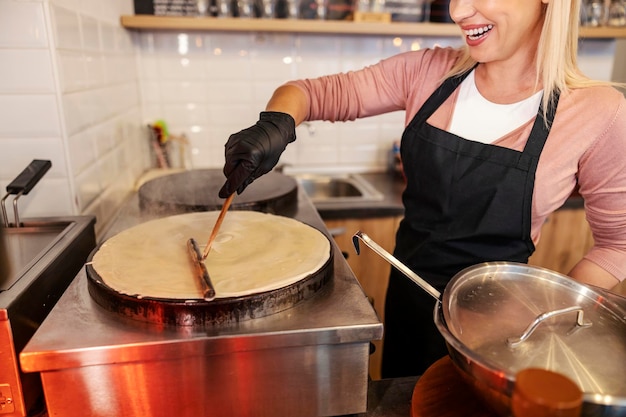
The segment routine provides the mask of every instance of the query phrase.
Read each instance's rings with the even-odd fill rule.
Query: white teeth
[[[483,27],[466,30],[465,33],[467,36],[474,39],[479,37],[493,28],[493,25],[490,24]]]

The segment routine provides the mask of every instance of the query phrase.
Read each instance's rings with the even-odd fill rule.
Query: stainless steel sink
[[[312,174],[297,174],[293,175],[304,190],[314,203],[378,201],[383,199],[383,194],[381,193],[365,179],[360,174],[323,174],[316,173]]]

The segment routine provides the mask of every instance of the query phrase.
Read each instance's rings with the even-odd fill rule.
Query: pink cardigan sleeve
[[[458,51],[451,48],[436,48],[402,53],[383,60],[376,64],[360,70],[308,79],[292,81],[286,84],[295,85],[304,90],[310,104],[306,120],[347,121],[399,110],[406,110],[406,124],[410,121],[424,102],[435,89],[458,55]]]
[[[597,125],[597,136],[580,159],[577,176],[580,192],[584,199],[587,219],[593,232],[594,246],[585,257],[615,275],[621,282],[626,276],[626,101],[621,93],[613,92],[611,101],[605,97],[597,107],[608,114],[603,125]],[[612,102],[618,105],[607,106]],[[587,119],[587,123],[594,124]],[[588,116],[593,120],[592,115]]]

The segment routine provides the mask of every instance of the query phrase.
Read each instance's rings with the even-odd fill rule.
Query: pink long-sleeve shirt
[[[544,223],[548,215],[561,207],[577,185],[585,203],[586,216],[592,230],[595,244],[585,258],[599,265],[621,281],[626,277],[626,100],[620,92],[611,87],[600,86],[573,90],[561,94],[554,122],[538,164],[533,197],[531,238],[537,243]],[[358,71],[289,82],[303,90],[309,99],[308,120],[347,121],[394,111],[406,110],[405,127],[409,123],[426,100],[437,87],[458,56],[458,52],[451,48],[436,48],[399,54]],[[492,144],[521,151],[525,145],[534,121],[532,120],[495,141]],[[449,128],[458,90],[429,118],[428,123],[444,130]]]

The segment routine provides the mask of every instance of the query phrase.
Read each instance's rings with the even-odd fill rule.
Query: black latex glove
[[[227,180],[219,192],[220,198],[225,198],[236,191],[240,195],[246,187],[256,179],[272,170],[277,163],[287,144],[296,140],[295,129],[295,120],[289,114],[278,112],[261,112],[259,121],[254,125],[230,136],[225,146],[225,164],[223,170]]]

